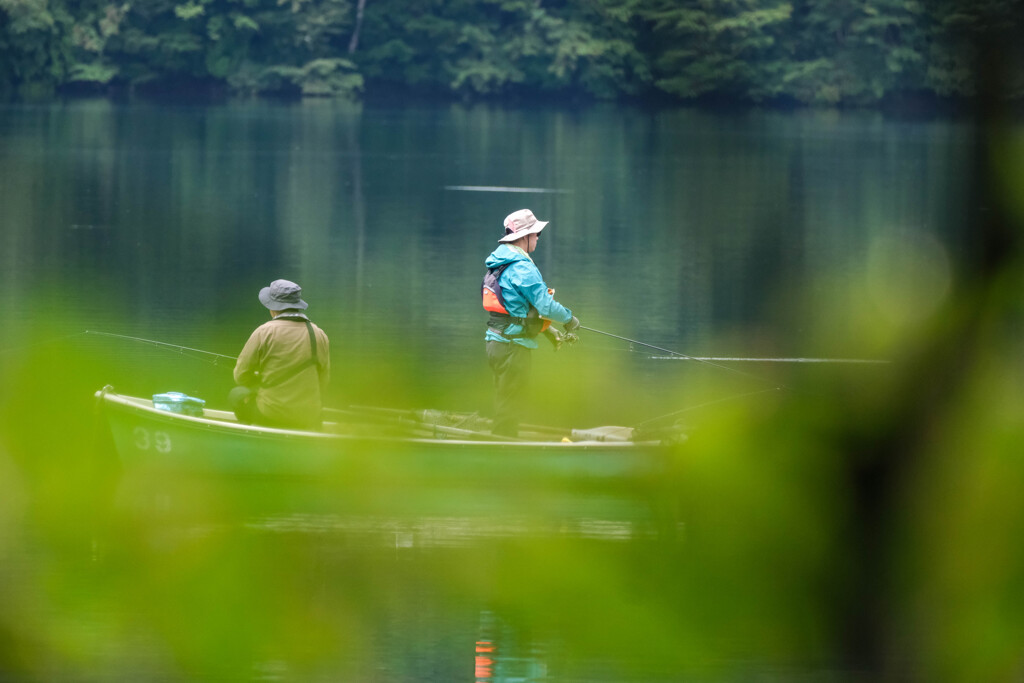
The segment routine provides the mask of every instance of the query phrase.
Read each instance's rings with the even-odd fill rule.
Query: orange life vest
[[[503,272],[513,262],[509,262],[496,267],[488,269],[485,274],[482,285],[482,300],[483,308],[490,313],[490,320],[489,325],[499,331],[502,335],[510,338],[521,337],[531,338],[550,327],[550,320],[541,319],[535,307],[531,306],[526,317],[512,316],[506,308],[499,281]],[[509,324],[519,324],[524,329],[521,333],[513,335],[505,335],[504,330]]]

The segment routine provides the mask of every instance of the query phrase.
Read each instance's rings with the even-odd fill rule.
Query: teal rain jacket
[[[569,322],[572,318],[572,312],[554,300],[547,287],[540,272],[529,255],[521,249],[506,244],[502,244],[486,258],[485,264],[488,269],[499,267],[507,262],[511,264],[503,271],[498,283],[501,288],[505,306],[511,316],[518,317],[526,317],[531,306],[536,309],[541,317],[559,323]],[[511,340],[503,336],[497,331],[488,327],[485,339],[489,341],[507,342],[511,341],[531,349],[538,346],[534,338],[517,337]],[[512,335],[522,333],[523,327],[512,322],[505,330],[505,334]]]

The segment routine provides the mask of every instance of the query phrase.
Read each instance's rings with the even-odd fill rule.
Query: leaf
[[[118,75],[119,69],[117,66],[104,64],[97,62],[88,64],[76,64],[71,69],[69,80],[77,82],[93,82],[105,84]]]
[[[260,28],[259,24],[254,20],[243,14],[235,12],[231,14],[232,21],[235,28],[244,31],[258,32]]]
[[[201,16],[205,13],[205,9],[203,5],[190,2],[188,4],[175,6],[174,11],[175,15],[180,18],[187,21]]]

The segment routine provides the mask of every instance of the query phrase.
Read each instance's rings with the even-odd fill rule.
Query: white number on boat
[[[160,453],[169,453],[172,449],[172,444],[170,436],[165,432],[161,431],[157,431],[152,434],[145,428],[140,426],[134,428],[133,432],[136,447],[140,450],[147,450],[152,447]]]
[[[159,431],[154,434],[155,449],[161,453],[169,453],[171,450],[171,440],[169,436],[166,432]]]
[[[150,443],[148,431],[142,427],[134,427],[133,434],[135,437],[135,445],[140,450],[148,450]]]

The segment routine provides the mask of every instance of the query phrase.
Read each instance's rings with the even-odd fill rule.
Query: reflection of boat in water
[[[195,416],[157,409],[150,399],[119,395],[108,386],[96,394],[101,412],[108,424],[122,467],[143,466],[237,475],[351,475],[370,480],[396,479],[437,480],[472,478],[526,479],[585,482],[646,480],[662,476],[670,466],[671,448],[657,441],[634,441],[632,429],[617,427],[564,431],[536,426],[521,439],[498,438],[477,427],[486,426],[486,420],[463,415],[454,420],[436,411],[391,411],[380,409],[329,410],[322,431],[312,432],[240,424],[231,412],[208,409]]]

